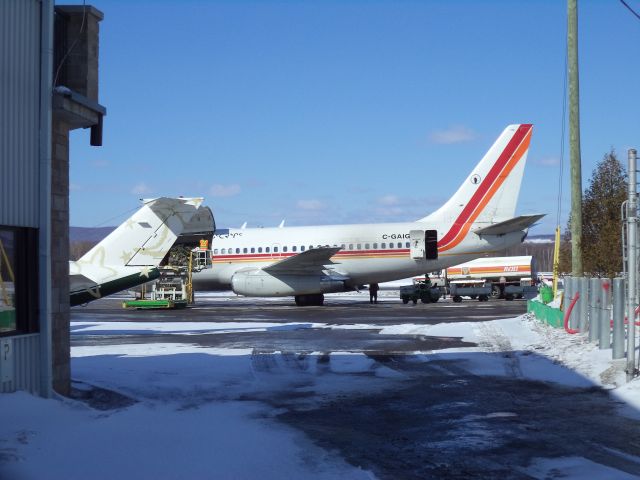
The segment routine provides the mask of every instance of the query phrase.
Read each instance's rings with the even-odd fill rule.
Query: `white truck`
[[[481,258],[455,266],[446,269],[446,277],[450,288],[455,285],[458,289],[466,287],[477,287],[479,283],[484,287],[490,286],[491,296],[508,300],[516,298],[528,298],[537,295],[537,289],[535,285],[536,272],[534,258],[530,256],[511,256],[507,257],[489,257]]]

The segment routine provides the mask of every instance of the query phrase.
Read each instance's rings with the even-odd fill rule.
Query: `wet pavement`
[[[72,309],[72,321],[93,322],[235,322],[250,328],[252,323],[267,322],[277,325],[257,331],[246,330],[211,333],[194,331],[187,335],[178,332],[86,331],[75,329],[72,333],[72,346],[160,343],[187,343],[197,346],[251,350],[251,371],[257,387],[229,399],[261,402],[266,405],[265,415],[298,429],[323,448],[337,452],[352,464],[371,471],[381,479],[495,479],[563,478],[563,471],[552,471],[545,477],[532,477],[527,467],[538,458],[579,457],[617,470],[620,475],[607,478],[640,478],[640,421],[620,416],[619,403],[600,387],[578,388],[524,379],[517,359],[537,357],[535,353],[524,351],[470,352],[464,359],[435,350],[475,346],[456,337],[379,333],[384,326],[407,324],[429,325],[450,322],[470,322],[514,317],[526,311],[526,301],[498,301],[404,305],[390,296],[377,305],[370,305],[365,297],[328,298],[324,307],[295,307],[290,300],[256,300],[223,296],[203,297],[194,308],[180,311],[122,311],[119,300],[107,299]],[[331,354],[360,352],[373,362],[371,368],[349,372],[330,368]],[[472,366],[489,358],[504,363],[505,376],[481,375]],[[333,391],[326,385],[342,385]],[[540,362],[553,363],[540,357]]]

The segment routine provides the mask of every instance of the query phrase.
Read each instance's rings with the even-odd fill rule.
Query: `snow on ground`
[[[325,479],[369,479],[374,477],[367,472],[351,466],[335,455],[316,447],[301,434],[292,429],[262,418],[263,406],[250,402],[227,402],[207,403],[194,408],[176,409],[175,405],[138,403],[126,409],[108,413],[94,411],[79,403],[67,400],[46,400],[22,393],[0,395],[0,410],[12,413],[4,416],[0,425],[0,477],[17,480],[40,479],[153,479],[248,479],[252,478],[271,479],[294,478]]]
[[[184,335],[184,343],[155,343],[81,346],[72,348],[72,367],[74,380],[122,393],[138,401],[133,406],[104,412],[91,409],[79,402],[66,399],[45,400],[21,393],[0,396],[0,412],[12,412],[0,421],[0,477],[22,480],[45,478],[122,478],[122,472],[135,479],[208,478],[275,478],[348,479],[375,478],[371,473],[350,465],[338,456],[313,445],[304,435],[271,419],[278,412],[260,401],[260,392],[288,390],[326,396],[392,388],[392,382],[403,381],[403,375],[360,353],[341,352],[309,354],[257,353],[250,349],[201,347],[189,343],[189,335],[308,328],[379,329],[381,334],[459,337],[478,346],[416,353],[418,361],[433,362],[441,358],[466,360],[468,371],[480,375],[508,375],[581,387],[597,384],[609,388],[630,407],[622,413],[635,416],[640,409],[640,381],[624,384],[623,364],[611,361],[611,350],[599,350],[580,335],[569,335],[526,316],[495,321],[444,323],[433,325],[332,325],[309,323],[231,322],[227,323],[177,322],[72,322],[72,332],[96,335],[168,333]],[[538,459],[525,472],[537,479],[560,473],[565,478],[632,478],[582,458]]]
[[[622,413],[640,419],[640,379],[627,383],[624,371],[625,360],[611,360],[611,349],[600,349],[581,334],[569,335],[564,330],[550,327],[537,320],[531,315],[523,315],[516,318],[478,322],[459,322],[430,325],[404,324],[381,327],[380,334],[386,334],[458,337],[464,341],[477,343],[479,347],[443,349],[422,356],[424,361],[438,360],[438,355],[446,354],[448,359],[474,359],[467,368],[474,373],[480,375],[514,375],[529,379],[560,383],[567,386],[586,387],[597,385],[612,390],[611,394],[624,402],[629,408],[623,408]],[[507,359],[513,367],[505,369],[505,362],[494,355],[479,356],[478,352],[513,352]],[[326,327],[338,329],[371,329],[373,325],[358,324]],[[636,345],[640,345],[640,336],[636,341]],[[531,351],[538,355],[528,355]]]
[[[72,333],[79,333],[123,335],[132,333],[139,334],[155,334],[160,333],[183,334],[216,334],[265,331],[270,330],[294,330],[308,328],[317,328],[325,324],[321,324],[304,322],[287,324],[262,322],[172,322],[117,322],[72,322]]]

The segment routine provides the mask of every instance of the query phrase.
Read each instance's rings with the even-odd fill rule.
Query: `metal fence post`
[[[627,381],[630,381],[635,375],[635,310],[637,302],[637,280],[636,276],[637,270],[637,197],[636,170],[637,166],[635,149],[628,149],[628,182],[627,239],[628,244],[627,249],[627,316],[628,320],[627,347],[627,358],[626,373]]]
[[[599,342],[599,349],[606,349],[611,348],[611,342],[610,333],[611,329],[610,324],[611,313],[610,309],[611,303],[611,280],[607,278],[603,278],[600,283],[601,289],[601,306],[600,319]]]
[[[579,329],[582,334],[586,333],[588,329],[588,324],[587,315],[588,317],[589,283],[588,278],[584,277],[580,277],[578,280],[579,284],[580,298],[579,302],[580,306]]]
[[[590,278],[590,300],[589,323],[589,341],[595,343],[596,343],[599,337],[599,328],[600,324],[599,319],[599,309],[598,311],[600,297],[599,296],[599,278]]]
[[[564,276],[564,293],[563,306],[562,310],[564,311],[563,316],[567,312],[571,304],[573,297],[573,277],[569,276]],[[571,318],[569,318],[569,326],[571,323]]]
[[[573,330],[578,329],[581,313],[581,303],[578,298],[575,303],[570,319],[570,326]],[[580,281],[580,277],[572,277],[572,296],[571,301],[573,302],[577,296],[582,294],[579,290]]]
[[[624,358],[624,338],[625,332],[624,321],[625,301],[624,278],[615,278],[613,281],[613,332],[612,359],[619,359]]]

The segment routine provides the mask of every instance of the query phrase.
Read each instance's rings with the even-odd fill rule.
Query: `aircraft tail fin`
[[[427,222],[442,222],[452,225],[448,232],[444,232],[438,243],[440,250],[452,248],[463,239],[472,227],[479,228],[507,220],[514,217],[525,165],[530,143],[533,125],[529,124],[508,125],[482,159],[475,167],[456,192],[442,207],[432,214],[419,220]]]
[[[190,220],[202,204],[203,198],[173,198],[161,197],[153,200],[143,200],[144,204],[141,208],[97,245],[78,260],[78,264],[89,263],[101,266],[156,266],[160,263]]]

